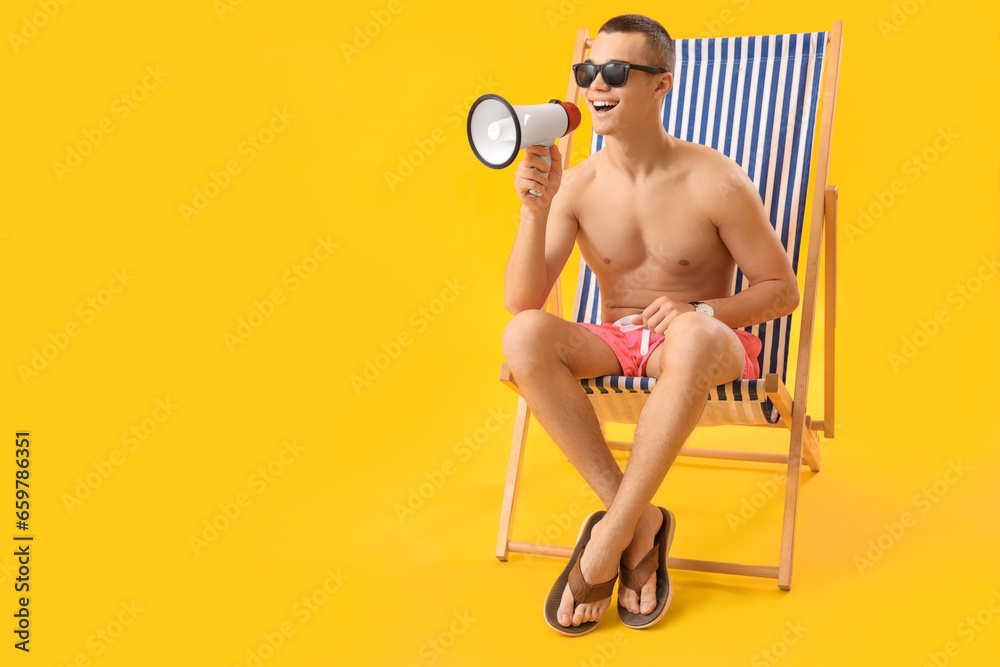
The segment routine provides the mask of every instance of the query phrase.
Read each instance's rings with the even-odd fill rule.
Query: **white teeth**
[[[602,100],[595,100],[593,103],[596,108],[611,108],[617,105],[619,103],[615,102]]]

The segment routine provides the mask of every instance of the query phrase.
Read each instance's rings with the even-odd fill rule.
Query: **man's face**
[[[672,82],[672,76],[668,74],[654,74],[631,69],[625,86],[610,88],[600,74],[583,93],[591,113],[594,131],[602,135],[612,135],[651,115],[658,115],[661,101]],[[599,33],[593,42],[587,62],[600,65],[612,61],[623,61],[638,65],[653,65],[645,53],[646,39],[642,33],[626,32]]]

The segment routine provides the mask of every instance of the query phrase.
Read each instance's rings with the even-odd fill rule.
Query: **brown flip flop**
[[[604,515],[606,511],[598,511],[586,517],[579,533],[576,545],[567,565],[552,586],[546,598],[544,606],[544,616],[546,623],[556,631],[566,635],[575,636],[584,635],[596,629],[601,621],[586,621],[577,626],[564,627],[558,623],[557,613],[567,582],[574,597],[574,606],[585,603],[599,601],[610,597],[613,593],[615,583],[618,577],[617,573],[610,581],[597,584],[589,584],[583,577],[579,563],[583,551],[590,539],[593,527]]]
[[[652,548],[635,568],[626,568],[622,563],[620,567],[621,585],[634,591],[639,595],[643,585],[654,572],[656,573],[656,607],[648,614],[632,613],[618,602],[618,614],[622,623],[631,628],[638,629],[649,627],[659,621],[669,606],[672,596],[672,586],[667,568],[667,556],[674,536],[675,520],[673,514],[662,507],[657,507],[663,513],[663,521]]]

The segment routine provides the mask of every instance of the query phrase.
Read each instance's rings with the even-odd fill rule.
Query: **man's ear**
[[[672,87],[673,83],[673,74],[668,72],[669,73],[660,74],[653,92],[654,92],[654,98],[658,100],[662,99],[669,91]]]

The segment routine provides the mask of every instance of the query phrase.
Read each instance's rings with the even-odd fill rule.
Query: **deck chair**
[[[755,184],[798,277],[807,197],[811,197],[811,214],[803,290],[799,309],[799,338],[794,393],[785,385],[792,315],[745,328],[763,341],[759,360],[762,380],[739,380],[713,389],[699,425],[741,425],[788,430],[788,454],[683,448],[679,456],[775,463],[788,466],[779,563],[775,567],[669,557],[670,568],[774,578],[783,591],[790,588],[796,508],[802,463],[817,473],[820,467],[819,435],[834,438],[834,347],[837,217],[837,188],[828,185],[830,150],[839,73],[842,23],[837,21],[829,32],[733,38],[675,39],[675,83],[663,102],[663,124],[674,137],[711,146],[741,164]],[[518,403],[496,548],[496,557],[505,562],[510,551],[569,558],[572,548],[511,540],[518,485],[531,412],[522,396]],[[656,379],[608,376],[581,381],[601,422],[635,424]],[[806,413],[816,313],[821,251],[825,242],[824,419],[814,419]],[[592,272],[581,259],[573,317],[578,322],[600,323],[600,293]],[[592,42],[586,29],[579,30],[572,61],[582,63]],[[563,317],[558,280],[544,308]],[[572,135],[563,139],[564,168],[569,168]],[[571,76],[567,99],[579,102],[581,91]],[[517,391],[516,381],[503,363],[500,379]],[[740,270],[735,271],[734,292],[747,287]],[[629,450],[632,442],[608,441],[609,448]],[[601,150],[603,138],[594,134],[590,150]],[[817,138],[815,130],[821,102],[822,117]],[[815,173],[809,173],[815,156]]]

